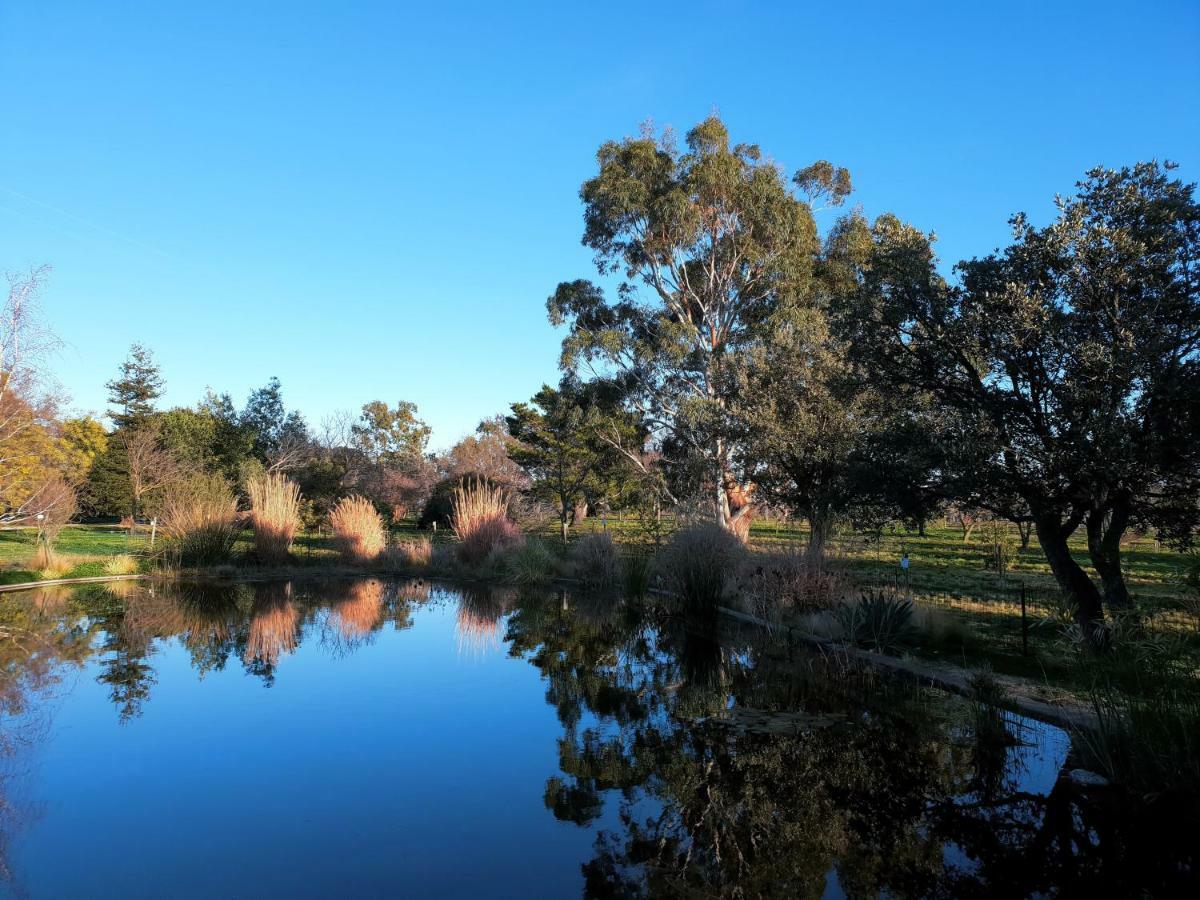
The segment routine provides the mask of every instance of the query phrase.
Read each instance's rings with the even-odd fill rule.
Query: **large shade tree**
[[[560,361],[566,371],[592,370],[623,385],[629,404],[641,413],[662,444],[703,460],[714,516],[723,527],[745,534],[751,509],[749,486],[737,466],[729,410],[736,383],[731,367],[738,354],[760,338],[763,324],[782,299],[807,292],[819,243],[811,209],[781,171],[752,144],[731,145],[727,128],[712,116],[687,133],[684,149],[677,148],[669,132],[657,141],[652,134],[605,143],[598,152],[599,172],[580,189],[586,215],[583,243],[594,251],[599,275],[619,278],[616,300],[609,300],[598,285],[583,280],[561,283],[547,304],[552,323],[568,327]],[[820,162],[796,175],[797,186],[840,202],[850,189],[847,173]],[[644,448],[621,448],[635,454]]]
[[[857,350],[891,386],[929,394],[956,420],[963,439],[950,448],[945,469],[961,499],[1010,519],[1029,518],[1057,581],[1077,609],[1078,621],[1087,636],[1102,637],[1104,608],[1129,602],[1121,566],[1120,538],[1130,527],[1153,526],[1179,543],[1190,542],[1196,526],[1200,480],[1200,296],[1197,262],[1200,257],[1200,209],[1191,186],[1172,177],[1169,166],[1146,162],[1127,169],[1090,171],[1073,197],[1059,199],[1056,221],[1037,229],[1023,214],[1013,218],[1014,242],[1002,252],[960,264],[961,286],[950,286],[938,276],[929,239],[888,216],[874,224],[876,248],[863,277],[860,303],[842,321]],[[1081,525],[1086,528],[1090,557],[1100,584],[1071,555],[1067,540]]]

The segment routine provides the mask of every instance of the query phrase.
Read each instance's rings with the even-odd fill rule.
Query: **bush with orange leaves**
[[[521,544],[525,538],[519,527],[508,518],[509,500],[505,490],[482,479],[471,479],[461,484],[453,491],[451,525],[459,542],[458,557],[467,564],[476,565],[483,563],[496,553]]]
[[[387,537],[382,519],[372,503],[364,497],[355,495],[341,499],[330,513],[329,518],[338,550],[348,562],[361,565],[375,561],[386,548]]]

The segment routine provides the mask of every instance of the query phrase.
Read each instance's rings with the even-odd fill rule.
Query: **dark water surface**
[[[1166,828],[1060,779],[1070,746],[1062,731],[877,678],[718,622],[691,622],[613,600],[364,580],[201,586],[125,583],[0,595],[0,894],[40,897],[427,896],[479,897],[668,896],[1021,896],[1039,893],[1175,893],[1191,879]]]

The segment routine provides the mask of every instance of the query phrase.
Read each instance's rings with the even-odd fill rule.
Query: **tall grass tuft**
[[[472,479],[463,482],[453,491],[451,525],[459,542],[458,555],[462,561],[472,565],[481,564],[498,551],[513,547],[523,541],[523,533],[508,517],[509,500],[505,490],[482,479]]]
[[[301,497],[298,485],[282,474],[275,473],[255,476],[247,482],[247,491],[250,501],[250,519],[254,533],[255,549],[260,561],[267,563],[281,563],[287,561],[293,540],[301,524]]]
[[[730,599],[735,592],[737,584],[737,575],[747,552],[737,536],[715,524],[702,524],[689,527],[675,533],[658,558],[657,567],[667,587],[677,593],[689,608],[710,610]]]
[[[386,551],[388,561],[397,567],[405,569],[425,569],[430,565],[433,555],[433,544],[429,538],[417,537],[398,541]]]
[[[375,561],[386,548],[386,532],[382,519],[371,502],[362,496],[350,496],[340,500],[330,513],[329,520],[334,533],[335,543],[344,559],[352,563],[362,565]]]
[[[237,535],[239,520],[236,498],[223,478],[213,475],[197,475],[173,486],[164,498],[158,524],[164,539],[164,555],[183,566],[212,565],[228,561]]]
[[[558,568],[558,559],[542,540],[531,539],[516,547],[504,555],[502,564],[506,579],[512,583],[520,585],[538,585],[548,583],[554,579]]]
[[[603,531],[585,535],[575,541],[571,547],[570,558],[574,575],[583,582],[585,588],[603,591],[613,590],[621,585],[623,570],[616,546],[610,533]]]
[[[1094,729],[1079,727],[1073,735],[1084,765],[1131,789],[1147,794],[1170,793],[1200,799],[1200,692],[1186,636],[1147,628],[1148,623],[1131,614],[1114,618],[1110,625],[1110,646],[1104,653],[1084,648],[1077,635],[1070,636],[1080,677],[1086,682],[1086,694],[1098,722]]]

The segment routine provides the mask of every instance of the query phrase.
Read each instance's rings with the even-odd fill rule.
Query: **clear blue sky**
[[[48,261],[55,270],[44,299],[53,325],[69,345],[60,362],[61,379],[79,409],[104,409],[103,386],[134,339],[151,346],[164,368],[170,404],[191,404],[208,384],[239,399],[273,374],[311,421],[372,399],[413,400],[443,446],[555,378],[559,337],[546,323],[543,303],[559,280],[592,276],[577,193],[603,140],[633,133],[647,117],[682,132],[716,108],[737,140],[755,142],[790,171],[821,157],[851,168],[858,202],[870,216],[889,210],[937,235],[944,262],[988,251],[1007,238],[1006,217],[1020,208],[1045,222],[1055,193],[1067,191],[1088,166],[1166,157],[1178,160],[1187,179],[1200,179],[1200,2],[877,3],[505,4],[402,4],[387,2],[75,2],[2,0],[0,18],[0,269]]]

